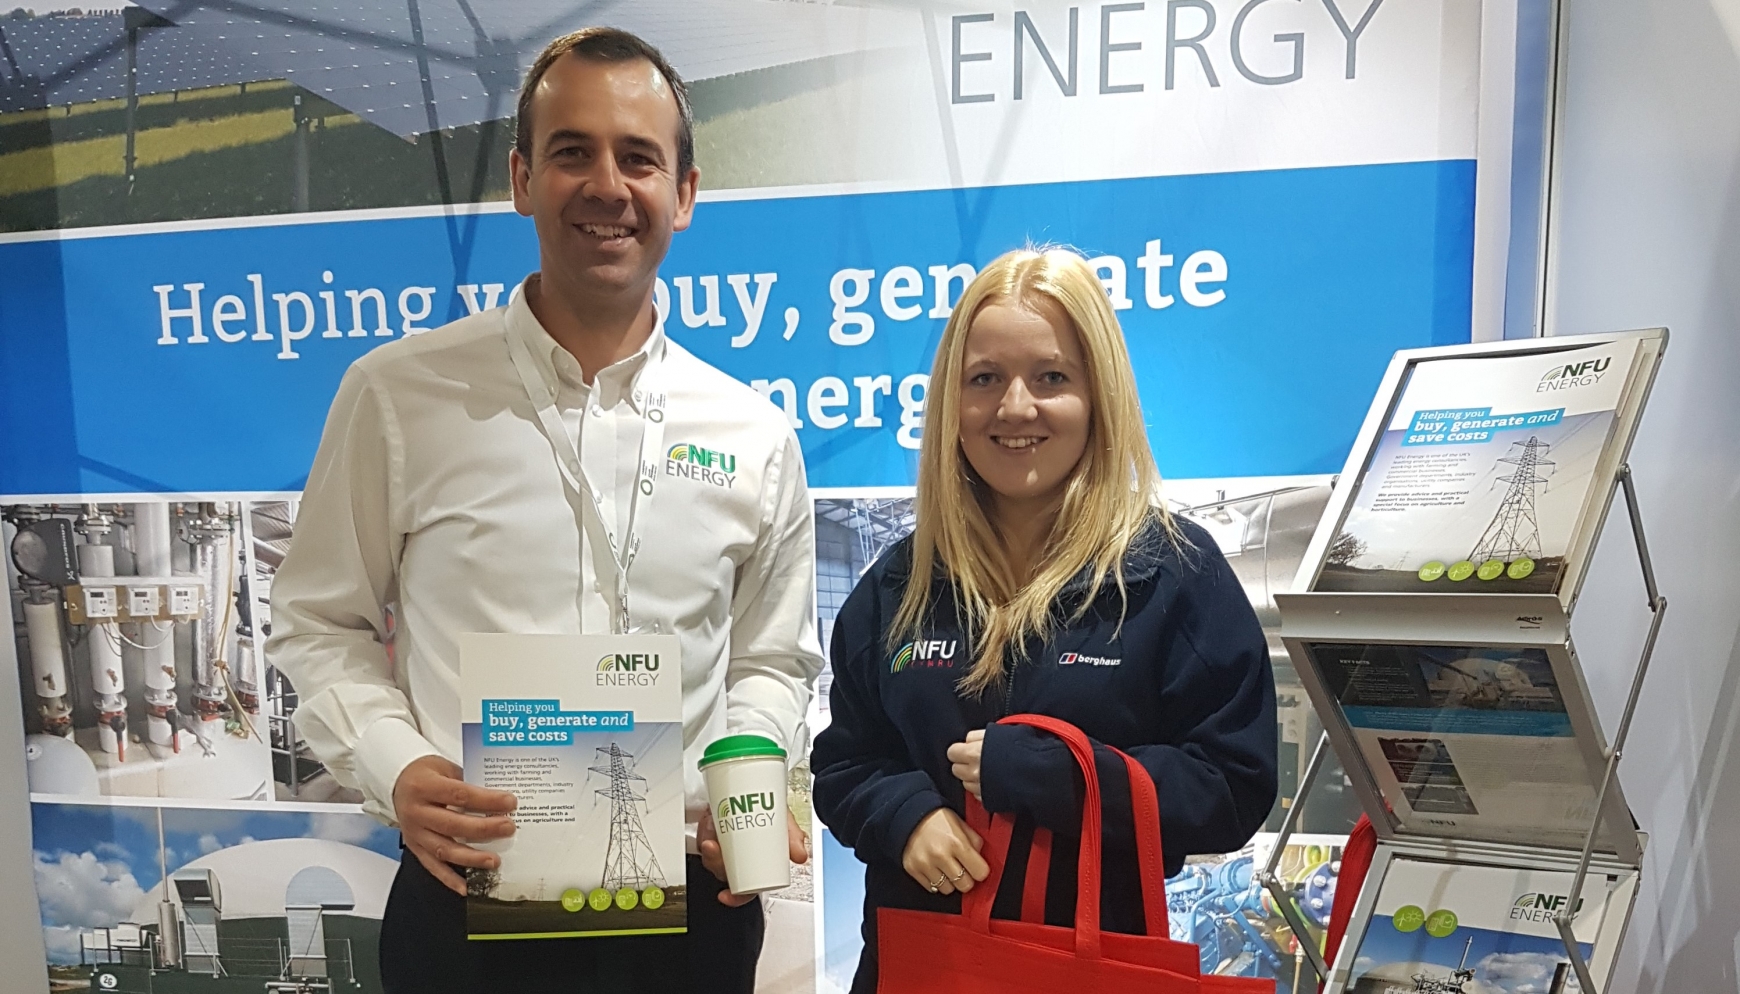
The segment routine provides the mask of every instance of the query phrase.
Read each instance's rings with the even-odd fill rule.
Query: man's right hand
[[[487,789],[464,783],[462,769],[440,756],[424,756],[405,767],[394,786],[393,803],[404,844],[433,876],[460,896],[467,894],[465,880],[453,867],[498,868],[500,857],[464,844],[460,839],[483,841],[505,838],[514,833],[514,823],[508,815],[517,807],[512,793]]]

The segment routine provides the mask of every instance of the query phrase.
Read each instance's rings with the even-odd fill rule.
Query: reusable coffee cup
[[[723,857],[729,889],[735,894],[750,895],[790,885],[790,858],[786,820],[786,753],[777,743],[761,735],[739,734],[716,740],[705,751],[699,764],[707,787],[709,804]]]

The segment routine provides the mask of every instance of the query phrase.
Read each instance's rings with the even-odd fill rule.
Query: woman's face
[[[1027,503],[1038,507],[1057,497],[1086,449],[1091,411],[1086,371],[1078,335],[1062,309],[1047,298],[1039,297],[1016,305],[1006,301],[984,306],[974,318],[966,337],[959,412],[961,445],[968,462],[996,496],[999,511],[1014,510]]]

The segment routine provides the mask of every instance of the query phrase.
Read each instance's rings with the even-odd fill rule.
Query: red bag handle
[[[1341,863],[1331,917],[1325,936],[1324,959],[1333,965],[1345,935],[1355,906],[1374,857],[1377,838],[1374,827],[1368,816],[1361,814],[1342,852]]]
[[[1071,724],[1047,716],[1026,714],[1007,717],[1000,723],[1026,725],[1056,734],[1069,748],[1085,778],[1076,911],[1076,947],[1079,958],[1097,959],[1100,955],[1101,808],[1097,772],[1092,747],[1084,733]],[[1157,793],[1147,771],[1126,754],[1114,749],[1125,763],[1130,786],[1147,934],[1163,938],[1169,935],[1165,900],[1163,864]],[[1015,821],[1009,815],[996,815],[987,825],[985,857],[991,868],[986,880],[963,896],[963,913],[975,930],[988,934],[991,908],[1006,861]],[[1043,887],[1032,884],[1034,877],[1044,871],[1030,855],[1023,897],[1023,919],[1031,912],[1030,902],[1043,906]],[[969,820],[984,824],[986,817],[976,799],[968,796]]]
[[[1044,910],[1050,862],[1052,835],[1050,831],[1041,827],[1036,827],[1031,841],[1024,879],[1021,920],[1038,924],[1044,924]]]
[[[1020,921],[1043,925],[1052,839],[1052,833],[1047,829],[1036,826],[1031,841],[1024,877]],[[967,824],[989,842],[994,843],[1005,830],[1009,836],[1008,842],[996,848],[1005,853],[1012,844],[1013,821],[1008,821],[1006,827],[993,830],[989,815],[974,796],[967,796]]]
[[[1124,762],[1131,794],[1141,886],[1144,894],[1145,925],[1148,936],[1168,937],[1169,927],[1164,891],[1165,873],[1157,791],[1147,770],[1131,757],[1114,747],[1108,748]],[[1047,730],[1066,738],[1077,735],[1088,748],[1084,777],[1095,768],[1090,743],[1084,733],[1066,722],[1043,715],[1020,715],[1006,720],[1010,723],[1027,724]],[[1025,904],[1029,900],[1036,900],[1042,909],[1046,883],[1041,876],[1035,889],[1035,876],[1030,874],[1025,882],[1023,919],[1028,920]],[[1050,832],[1036,828],[1035,846],[1041,845],[1040,832],[1043,836],[1048,868]]]

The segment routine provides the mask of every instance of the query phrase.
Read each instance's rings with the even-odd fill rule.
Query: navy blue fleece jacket
[[[1107,581],[1083,617],[1069,621],[1087,593],[1088,576],[1077,577],[1059,597],[1057,624],[1049,641],[1033,640],[1002,684],[977,697],[963,696],[955,686],[971,665],[971,647],[956,619],[947,578],[932,579],[929,624],[917,637],[887,638],[910,573],[910,540],[897,544],[865,574],[837,616],[832,639],[831,724],[816,737],[811,760],[816,811],[838,839],[866,863],[865,958],[858,980],[874,979],[876,907],[958,910],[959,898],[932,895],[900,867],[906,841],[922,818],[940,806],[964,812],[965,789],[951,774],[946,749],[973,729],[986,728],[981,770],[983,801],[989,810],[1018,816],[1010,863],[994,914],[1017,918],[1026,850],[1036,824],[1055,833],[1045,917],[1056,925],[1073,922],[1082,781],[1069,750],[1056,738],[1036,729],[994,724],[1010,713],[1039,713],[1071,722],[1093,739],[1104,808],[1103,927],[1140,933],[1143,921],[1126,773],[1104,744],[1129,753],[1149,771],[1158,789],[1167,874],[1177,873],[1187,854],[1230,851],[1244,844],[1267,817],[1276,796],[1277,733],[1273,679],[1262,629],[1234,574],[1207,533],[1180,519],[1178,542],[1152,525],[1124,560],[1127,606]]]

